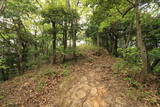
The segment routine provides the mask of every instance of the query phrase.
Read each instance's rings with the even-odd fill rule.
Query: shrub
[[[160,59],[160,48],[156,48],[152,49],[150,52],[149,50],[149,55],[152,60],[156,59]]]
[[[159,60],[160,60],[160,48],[154,48],[153,50],[149,51],[149,57],[152,65],[154,62],[154,61]],[[159,63],[153,68],[153,72],[160,73],[160,63]]]
[[[117,72],[122,70],[123,69],[126,64],[127,66],[127,62],[122,59],[118,58],[120,59],[116,59],[118,60],[117,63],[114,64],[112,68],[113,70],[113,71]]]
[[[120,56],[124,58],[127,62],[134,64],[140,64],[141,62],[140,54],[138,50],[138,48],[134,47],[129,47],[127,48],[118,48],[118,52]]]
[[[132,79],[137,79],[137,76],[139,76],[141,70],[141,66],[134,64],[132,64],[122,59],[118,58],[118,60],[112,67],[113,71],[116,73],[121,72],[125,77],[134,78]]]

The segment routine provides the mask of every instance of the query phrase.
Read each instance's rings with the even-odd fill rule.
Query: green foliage
[[[117,59],[117,61],[112,67],[112,68],[114,72],[119,74],[120,73],[126,77],[129,78],[127,77],[134,79],[136,79],[137,76],[139,76],[141,69],[142,69],[140,65],[133,64],[129,63],[126,61],[122,59]]]
[[[75,50],[76,52],[76,49],[70,48],[68,48],[64,50],[64,47],[58,47],[57,50],[57,52],[63,55],[67,55],[73,53]]]
[[[158,88],[157,91],[157,95],[160,96],[160,88]]]
[[[2,100],[4,97],[5,96],[0,96],[0,100]]]
[[[118,62],[112,66],[113,71],[118,72],[124,69],[124,68],[127,64],[127,62],[122,59],[118,59]]]
[[[5,10],[5,17],[10,18],[24,16],[26,14],[28,14],[32,12],[35,12],[37,8],[36,5],[35,6],[31,0],[8,0],[6,6],[7,4],[7,8]]]
[[[44,54],[40,54],[40,50],[36,50],[34,49],[36,48],[32,47],[28,50],[28,52],[29,50],[27,59],[26,63],[27,69],[31,69],[29,70],[37,68],[41,66],[43,64],[49,63],[50,56],[51,55],[47,54],[42,53]]]
[[[68,48],[64,50],[64,47],[58,47],[56,50],[58,54],[63,55],[72,55],[74,53],[77,55],[81,55],[81,52],[79,48],[73,49],[75,48]]]
[[[79,9],[78,6],[74,7],[71,6],[75,5],[72,1],[70,9],[66,5],[66,1],[62,0],[37,1],[35,0],[9,0],[5,1],[5,2],[5,8],[2,13],[0,23],[1,23],[0,28],[1,28],[0,33],[0,40],[1,38],[0,45],[2,46],[0,49],[0,57],[4,56],[4,58],[5,62],[0,61],[0,69],[6,69],[8,70],[3,72],[10,77],[10,73],[16,74],[17,76],[17,71],[19,74],[23,74],[25,70],[30,70],[38,68],[43,64],[49,63],[51,59],[53,52],[52,53],[53,32],[56,31],[57,35],[56,46],[59,46],[57,50],[59,55],[60,54],[67,55],[71,53],[74,53],[79,54],[79,50],[70,48],[64,49],[60,47],[63,47],[63,36],[65,31],[67,34],[66,42],[69,39],[74,39],[70,36],[73,35],[73,31],[79,32],[79,24],[78,22],[80,17],[77,9]],[[55,22],[55,27],[53,30],[51,22]],[[2,76],[0,73],[0,77]]]
[[[57,73],[51,69],[48,70],[43,73],[42,74],[42,75],[47,76],[53,77],[54,78],[55,77]]]
[[[91,44],[92,45],[88,44],[84,44],[77,47],[79,48],[77,49],[82,50],[98,50],[100,48],[96,46]]]
[[[152,49],[150,52],[149,50],[149,55],[151,63],[155,63],[153,62],[158,59],[159,61],[160,59],[160,48],[156,48]],[[159,67],[160,62],[153,68],[153,72],[160,73],[160,65]]]
[[[151,59],[160,59],[160,48],[155,48],[149,52],[149,55]]]
[[[128,91],[127,95],[131,98],[134,99],[139,100],[145,98],[150,98],[148,100],[156,99],[152,96],[151,97],[151,92],[142,90],[138,90],[135,88],[131,87]],[[149,102],[151,103],[150,100]]]
[[[44,22],[48,23],[53,22],[51,21],[58,23],[56,24],[61,24],[62,26],[63,22],[64,21],[69,21],[69,22],[75,19],[78,19],[79,17],[78,12],[77,14],[76,10],[72,9],[68,9],[63,7],[64,6],[60,6],[48,5],[45,9],[41,11],[42,17],[44,17]]]
[[[63,67],[62,76],[68,76],[71,72],[71,70],[69,70],[69,64],[63,64]]]
[[[160,73],[160,65],[156,65],[158,66],[154,67],[153,72],[158,73]]]
[[[137,64],[137,65],[141,63],[140,56],[140,54],[137,48],[135,47],[130,47],[126,48],[118,48],[118,52],[120,56],[121,56],[128,62],[132,64]]]
[[[5,63],[7,61],[3,58],[0,58],[0,69],[3,69],[4,70],[8,68]]]
[[[47,84],[48,83],[41,81],[43,82],[39,82],[36,87],[37,92],[38,91],[42,91]]]
[[[137,81],[132,78],[127,77],[123,79],[126,81],[128,81],[130,86],[136,88],[140,88],[141,84],[140,86],[140,82],[139,84],[138,81]]]
[[[69,75],[71,71],[67,69],[64,69],[62,73],[63,76],[68,76]]]

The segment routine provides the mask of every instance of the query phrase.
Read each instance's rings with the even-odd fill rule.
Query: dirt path
[[[119,80],[114,74],[111,69],[112,64],[113,66],[114,61],[113,57],[109,56],[103,56],[99,57],[93,56],[92,57],[94,60],[91,61],[73,65],[74,72],[68,77],[65,78],[59,87],[58,91],[57,96],[56,106],[59,107],[147,107],[146,105],[141,103],[137,101],[138,102],[133,101],[127,97],[127,86],[123,80]]]
[[[61,106],[68,107],[106,107],[105,96],[106,93],[105,86],[101,84],[99,80],[100,80],[99,76],[96,73],[92,72],[93,73],[88,73],[81,75],[83,74],[79,74],[79,77],[78,76],[72,80],[66,81],[62,84],[60,88],[62,93],[63,93],[60,99],[62,99],[60,103]],[[80,79],[78,81],[77,78],[79,78]],[[70,83],[73,81],[73,82],[71,85]]]

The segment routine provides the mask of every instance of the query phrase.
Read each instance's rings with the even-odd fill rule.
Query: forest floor
[[[23,107],[159,107],[159,104],[151,104],[141,98],[131,90],[131,88],[125,80],[119,75],[114,73],[112,69],[113,64],[116,62],[116,58],[112,57],[113,56],[108,55],[106,51],[102,50],[102,52],[97,52],[97,50],[87,50],[83,52],[83,57],[79,58],[77,62],[72,61],[64,64],[58,64],[53,66],[49,65],[45,65],[39,69],[35,71],[30,71],[23,75],[2,83],[0,83],[0,105],[4,106]]]

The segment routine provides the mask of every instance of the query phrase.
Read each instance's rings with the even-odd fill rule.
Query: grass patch
[[[5,96],[0,96],[0,100],[2,100],[4,97]]]
[[[72,72],[70,70],[64,69],[62,73],[63,76],[67,76]]]
[[[128,82],[131,87],[136,88],[143,88],[142,84],[141,84],[137,81],[131,78],[127,77],[123,78],[123,79]]]
[[[71,72],[71,70],[69,68],[70,65],[68,63],[64,63],[66,64],[63,64],[63,67],[62,76],[68,76]]]
[[[38,92],[43,90],[44,88],[47,84],[46,82],[42,81],[43,82],[39,82],[36,87],[36,89]]]

